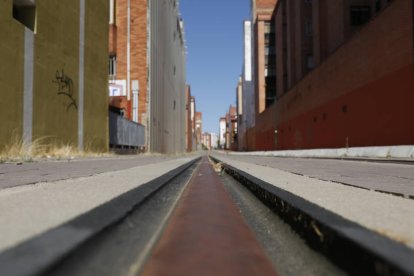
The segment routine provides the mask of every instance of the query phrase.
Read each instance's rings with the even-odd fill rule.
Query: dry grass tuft
[[[26,143],[20,139],[15,139],[3,148],[0,152],[0,162],[17,162],[21,161],[28,162],[38,159],[68,159],[92,157],[97,157],[110,156],[113,154],[95,152],[90,150],[80,151],[77,146],[60,144],[52,141],[47,136],[42,138],[36,139],[30,144]]]

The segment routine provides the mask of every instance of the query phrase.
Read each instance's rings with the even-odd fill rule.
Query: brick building
[[[195,135],[196,145],[196,149],[201,149],[199,148],[202,142],[202,112],[196,112],[195,115]]]
[[[297,1],[280,0],[273,2],[273,9],[270,1],[252,1],[253,39],[254,54],[253,59],[255,90],[255,125],[246,131],[254,134],[254,138],[247,141],[248,150],[297,149],[357,146],[398,145],[414,143],[414,128],[409,119],[414,117],[414,111],[410,106],[414,99],[413,48],[413,3],[409,0],[386,1],[382,0],[333,0]]]
[[[202,138],[201,142],[205,149],[210,150],[212,149],[212,141],[211,137],[212,138],[210,133],[204,133],[202,134]]]
[[[191,87],[187,84],[186,90],[186,94],[185,98],[186,102],[186,151],[189,152],[193,151],[194,147],[196,147],[195,140],[195,99],[191,94]]]
[[[221,117],[219,121],[219,147],[222,149],[224,149],[226,145],[226,117]]]
[[[146,126],[148,117],[147,110],[147,100],[148,90],[147,86],[149,62],[147,57],[148,53],[147,40],[148,40],[147,7],[148,5],[147,0],[134,1],[130,0],[109,0],[110,6],[109,35],[109,87],[110,105],[111,105],[123,110],[124,116],[128,119]]]
[[[225,118],[226,122],[225,143],[225,149],[230,150],[237,150],[238,148],[237,140],[238,130],[238,125],[237,121],[238,121],[237,111],[237,107],[232,105],[231,104],[228,111],[226,114]]]
[[[109,85],[110,105],[122,110],[125,117],[146,127],[146,148],[151,152],[171,153],[182,152],[188,149],[188,141],[182,138],[186,136],[186,86],[184,24],[180,17],[178,1],[154,0],[155,1],[109,0],[110,6],[109,57],[109,72],[110,78]]]

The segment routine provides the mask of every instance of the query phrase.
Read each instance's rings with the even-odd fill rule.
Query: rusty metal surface
[[[219,178],[209,163],[207,157],[203,157],[202,161],[192,178],[169,222],[142,271],[142,275],[276,275],[274,268],[253,234],[229,196]]]

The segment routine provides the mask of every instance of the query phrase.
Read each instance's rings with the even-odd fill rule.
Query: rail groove
[[[311,247],[322,253],[347,272],[353,275],[414,275],[414,251],[403,245],[389,239],[335,214],[291,193],[279,188],[229,165],[214,157],[210,156],[215,162],[220,163],[226,173],[230,175],[247,188],[263,203],[276,213],[294,229],[298,234],[304,238]]]

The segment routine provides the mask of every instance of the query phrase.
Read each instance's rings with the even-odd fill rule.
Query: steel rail
[[[219,177],[205,156],[194,174],[182,196],[165,229],[142,271],[140,275],[270,275],[276,275],[274,268],[267,256],[227,192]]]
[[[360,275],[414,275],[414,251],[409,248],[386,237],[369,230],[332,212],[293,194],[268,183],[223,162],[217,158],[211,157],[216,162],[220,162],[225,172],[232,176],[239,182],[246,187],[259,199],[290,225],[300,235],[304,238],[311,247],[322,253],[340,267],[351,274]]]

